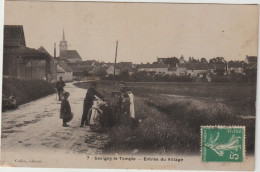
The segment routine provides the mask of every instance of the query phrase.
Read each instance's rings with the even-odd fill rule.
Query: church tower
[[[64,51],[68,50],[67,41],[65,41],[65,35],[64,30],[63,28],[63,33],[62,40],[60,42],[60,46],[59,44],[60,50],[60,56],[61,58],[64,54]]]

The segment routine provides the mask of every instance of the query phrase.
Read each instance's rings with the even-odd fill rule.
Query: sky
[[[204,58],[209,59],[220,56],[228,60],[244,60],[246,55],[252,55],[257,56],[258,24],[258,5],[192,4],[152,3],[128,3],[82,2],[37,2],[5,1],[4,25],[23,25],[27,47],[34,48],[45,47],[50,54],[54,55],[54,44],[56,41],[57,47],[57,55],[59,55],[59,42],[62,38],[62,32],[63,28],[65,32],[65,37],[69,45],[68,49],[77,50],[83,60],[95,60],[109,62],[114,62],[116,42],[118,40],[119,44],[118,49],[118,61],[130,61],[136,63],[156,62],[157,57],[180,57],[182,54],[186,60],[191,56],[197,59]]]

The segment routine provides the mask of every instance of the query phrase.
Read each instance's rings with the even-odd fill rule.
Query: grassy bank
[[[255,116],[255,103],[256,89],[255,85],[245,84],[210,84],[176,83],[128,83],[132,90],[135,96],[136,119],[142,119],[137,128],[133,129],[120,125],[114,126],[110,132],[110,136],[111,140],[104,151],[108,153],[131,153],[134,149],[141,153],[171,153],[175,152],[184,154],[187,153],[200,153],[200,125],[246,125],[246,144],[247,152],[253,152],[254,148],[254,142],[255,118],[243,119],[242,116]],[[98,90],[105,96],[112,106],[115,104],[111,92],[119,89],[110,82],[103,82],[98,85]],[[75,85],[84,88],[88,87],[88,83],[79,83]]]
[[[55,92],[55,86],[43,80],[31,80],[27,79],[9,78],[3,78],[3,94],[4,94],[8,97],[12,95],[15,96],[18,104],[19,105],[35,100],[53,93]]]

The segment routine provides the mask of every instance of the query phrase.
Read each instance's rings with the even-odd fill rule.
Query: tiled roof
[[[4,46],[26,46],[24,35],[23,26],[21,25],[5,25],[4,28]]]
[[[41,52],[43,52],[49,55],[50,55],[46,49],[42,46],[37,49],[37,50]]]
[[[249,63],[257,63],[257,56],[246,56],[247,59]]]
[[[57,61],[57,64],[66,72],[73,72],[73,70],[63,61]]]
[[[13,55],[17,56],[21,58],[28,59],[37,59],[41,60],[50,58],[49,57],[49,55],[47,55],[47,54],[37,50],[30,48],[22,46],[18,46],[18,47],[14,49],[10,47],[5,47],[4,50],[4,54]]]
[[[228,62],[228,67],[239,68],[239,67],[243,67],[243,66],[242,62],[236,62],[230,61],[232,62]]]
[[[213,66],[210,65],[206,63],[188,63],[187,65],[187,69],[190,70],[206,70],[213,69]]]
[[[82,59],[76,50],[64,50],[62,53],[61,57],[66,57],[68,59],[81,59],[82,61]]]
[[[55,58],[50,55],[46,49],[42,46],[37,49],[37,50],[43,53],[47,54],[52,61],[56,61]]]

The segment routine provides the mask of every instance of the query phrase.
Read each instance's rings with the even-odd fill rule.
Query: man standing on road
[[[61,80],[57,81],[56,86],[57,92],[58,90],[59,101],[63,100],[62,99],[62,97],[64,89],[63,88],[65,87],[65,83],[62,79],[62,77],[58,78]]]
[[[103,96],[99,93],[96,90],[97,83],[95,82],[91,82],[90,88],[88,90],[86,94],[86,96],[84,100],[83,111],[81,122],[81,123],[80,127],[84,127],[83,126],[88,124],[88,120],[87,118],[89,109],[92,107],[93,103],[94,99],[95,101],[95,96],[96,96],[103,100]]]
[[[124,81],[120,81],[118,85],[119,85],[120,89],[119,93],[120,93],[119,101],[120,113],[119,117],[121,118],[120,120],[123,124],[128,125],[130,120],[130,100],[129,96],[127,92],[127,88]]]

